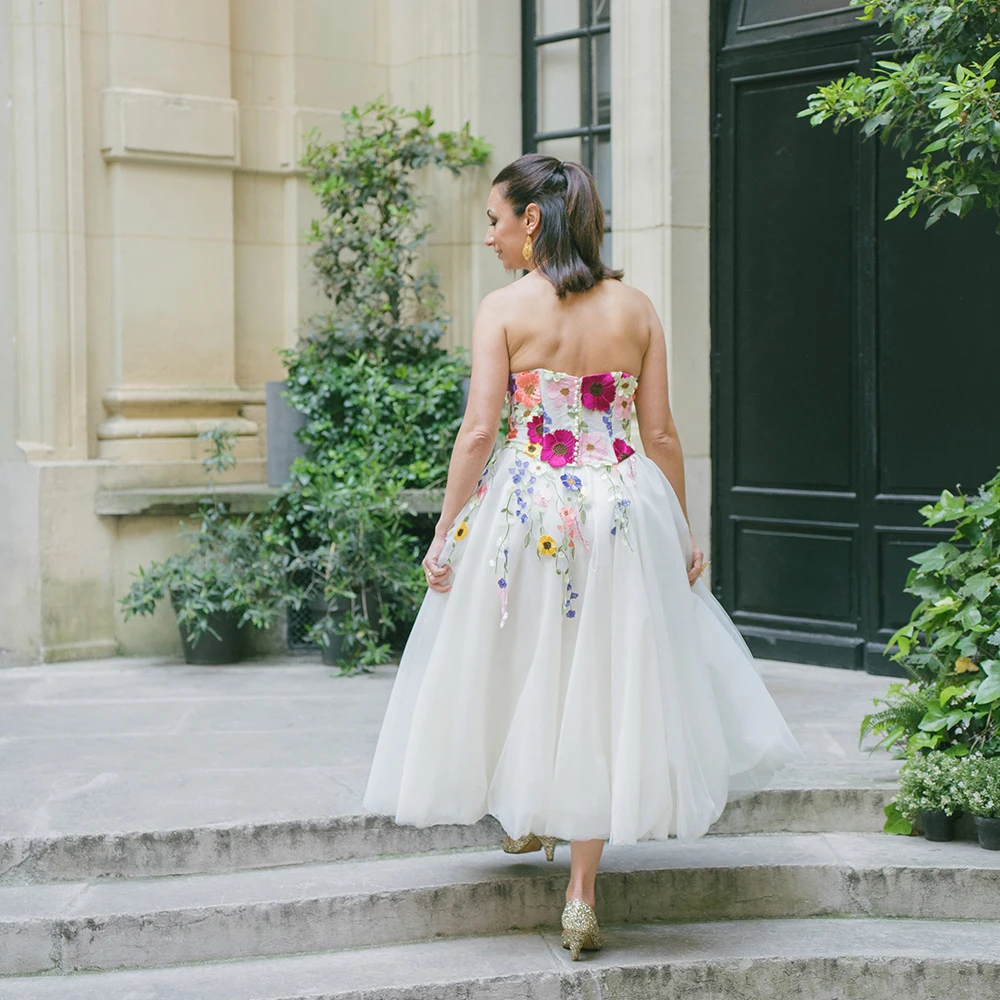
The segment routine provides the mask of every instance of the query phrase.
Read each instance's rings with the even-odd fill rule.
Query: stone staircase
[[[1000,994],[1000,856],[968,842],[940,844],[878,833],[888,789],[838,787],[773,789],[732,804],[708,837],[692,842],[656,842],[606,850],[598,885],[598,913],[605,931],[605,950],[572,963],[559,945],[558,922],[568,870],[568,846],[559,845],[554,866],[538,854],[511,858],[495,848],[502,834],[491,820],[466,828],[403,829],[374,817],[209,827],[166,832],[0,840],[0,996],[5,1000],[309,1000],[364,1000],[516,998],[763,998],[956,1000]]]
[[[606,849],[597,902],[607,946],[573,964],[560,945],[559,921],[570,850],[561,844],[552,866],[540,854],[512,858],[496,849],[503,833],[491,819],[470,827],[400,828],[381,818],[359,816],[362,791],[393,678],[389,667],[364,677],[336,679],[322,665],[279,659],[218,670],[155,660],[102,662],[0,670],[0,1000],[553,1000],[680,998],[687,1000],[989,1000],[1000,995],[1000,857],[968,842],[941,845],[880,834],[883,806],[894,789],[898,763],[857,753],[857,721],[886,682],[854,672],[763,662],[766,679],[808,757],[779,775],[780,786],[732,803],[706,839]]]

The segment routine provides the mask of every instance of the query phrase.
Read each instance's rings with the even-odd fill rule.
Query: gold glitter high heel
[[[520,854],[531,853],[544,848],[546,859],[550,862],[554,861],[554,851],[557,842],[557,838],[539,836],[531,832],[514,840],[507,835],[501,846],[504,852],[511,854]]]
[[[581,950],[600,950],[604,944],[594,910],[581,899],[571,899],[566,904],[562,914],[562,946],[571,951],[571,960],[578,960]]]

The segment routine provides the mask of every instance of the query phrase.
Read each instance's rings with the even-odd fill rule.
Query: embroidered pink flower
[[[508,425],[507,440],[513,440],[517,435],[517,422],[514,414],[511,412],[508,417]]]
[[[544,419],[542,414],[539,414],[529,420],[527,426],[527,433],[529,442],[536,444],[541,443],[543,437],[542,432],[543,423]]]
[[[565,377],[557,380],[547,380],[545,384],[545,393],[548,401],[554,409],[561,409],[573,401],[575,394],[577,380],[571,377]]]
[[[615,397],[615,383],[614,376],[610,373],[597,374],[585,376],[581,383],[582,396],[581,397],[583,406],[591,410],[608,411]]]
[[[476,494],[477,498],[481,500],[485,495],[487,493],[488,487],[487,483],[483,482],[478,488]]]
[[[598,464],[608,459],[607,438],[600,433],[581,433],[579,444],[580,459],[583,464],[591,463]]]
[[[515,376],[516,389],[515,394],[515,400],[529,409],[533,408],[541,402],[538,371],[518,372]]]
[[[568,506],[563,506],[557,509],[562,523],[558,528],[564,532],[570,547],[573,547],[577,529],[576,514],[574,510]]]
[[[558,429],[542,438],[542,460],[553,467],[561,467],[575,460],[577,442],[571,431],[564,429]]]
[[[624,459],[629,457],[634,454],[634,450],[624,439],[616,438],[613,445],[616,459],[619,463]]]
[[[562,523],[558,529],[564,532],[568,542],[569,547],[574,547],[574,543],[577,538],[583,543],[585,553],[589,554],[590,549],[589,543],[581,532],[578,517],[578,513],[572,506],[565,505],[557,509]]]
[[[633,406],[633,400],[630,398],[625,398],[621,396],[616,396],[613,405],[613,416],[620,421],[624,421],[630,418]]]

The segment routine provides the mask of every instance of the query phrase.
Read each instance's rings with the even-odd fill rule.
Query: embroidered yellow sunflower
[[[463,521],[458,527],[454,533],[454,539],[457,541],[461,540],[467,536],[469,532],[467,521]]]
[[[532,458],[538,458],[541,454],[541,443],[529,442],[524,447],[525,454]]]
[[[539,539],[537,545],[537,550],[539,554],[553,556],[555,555],[557,546],[555,539],[547,535],[542,535]]]

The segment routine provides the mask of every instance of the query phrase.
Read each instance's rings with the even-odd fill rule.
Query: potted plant
[[[949,841],[954,839],[954,817],[962,810],[959,786],[959,758],[940,751],[916,752],[907,759],[900,772],[900,783],[895,802],[901,814],[912,824],[918,820],[927,841]]]
[[[151,615],[160,601],[168,597],[176,615],[186,662],[194,664],[223,664],[235,662],[243,657],[245,628],[268,629],[275,621],[282,603],[298,604],[306,598],[305,589],[295,587],[292,582],[299,559],[288,547],[271,545],[252,514],[244,518],[232,518],[226,505],[217,499],[210,480],[207,496],[201,501],[192,527],[182,523],[180,533],[187,542],[187,551],[138,569],[128,593],[120,600],[125,620],[137,615]],[[199,435],[211,445],[211,452],[203,463],[207,471],[222,472],[234,465],[233,437],[223,426]]]
[[[944,490],[938,502],[920,509],[928,528],[952,522],[951,535],[929,550],[914,555],[905,590],[919,599],[909,621],[891,637],[885,651],[904,668],[909,682],[893,682],[885,696],[874,700],[876,709],[862,719],[859,746],[870,734],[880,737],[871,749],[889,748],[898,759],[935,749],[958,757],[978,751],[988,758],[1000,755],[1000,603],[1000,473],[969,497]],[[887,832],[904,832],[906,826],[897,812],[888,808]]]
[[[991,850],[1000,850],[1000,757],[987,757],[977,751],[962,759],[958,776],[959,795],[963,810],[974,817],[980,847]]]
[[[286,400],[305,420],[297,435],[306,452],[292,464],[288,481],[270,508],[274,531],[315,554],[315,572],[326,598],[325,613],[311,632],[327,658],[349,672],[383,662],[403,643],[425,588],[417,562],[433,531],[432,522],[407,513],[401,490],[429,490],[444,482],[451,448],[465,405],[463,383],[470,370],[463,352],[448,352],[439,345],[449,323],[435,272],[423,263],[423,248],[431,228],[422,221],[416,173],[428,165],[458,172],[485,160],[489,148],[466,127],[457,132],[434,132],[430,109],[409,113],[379,101],[344,113],[344,139],[321,145],[313,133],[301,162],[324,211],[309,232],[318,282],[332,303],[331,310],[312,317],[296,348],[281,353],[288,370]]]
[[[338,665],[345,674],[387,662],[394,647],[398,647],[405,638],[404,631],[414,619],[425,590],[424,579],[419,567],[420,541],[407,527],[407,507],[400,498],[401,485],[375,460],[364,466],[348,484],[324,476],[313,512],[316,519],[314,530],[328,540],[317,564],[327,611],[311,632],[322,649],[324,662]]]

